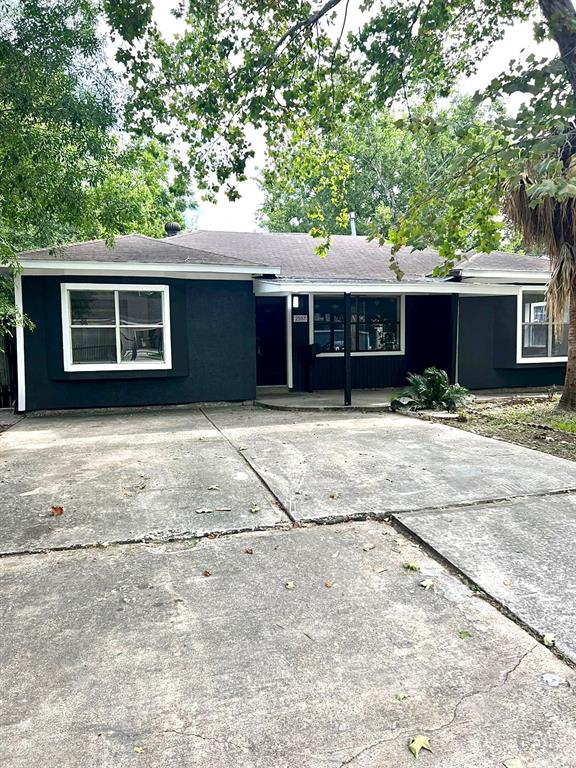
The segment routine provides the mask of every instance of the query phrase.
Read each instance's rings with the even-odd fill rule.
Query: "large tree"
[[[429,106],[435,98],[450,96],[464,76],[470,75],[512,24],[533,19],[536,38],[555,40],[558,54],[538,59],[531,55],[513,63],[478,97],[478,102],[521,93],[525,100],[516,115],[500,115],[489,138],[474,130],[462,132],[461,150],[439,175],[424,180],[413,196],[408,212],[390,234],[395,245],[435,245],[450,265],[461,258],[465,249],[488,250],[499,246],[503,227],[499,215],[504,196],[525,206],[522,214],[510,217],[528,242],[544,248],[553,259],[552,310],[569,297],[572,308],[566,385],[562,405],[576,408],[576,289],[573,277],[575,239],[571,223],[576,187],[572,181],[573,118],[576,93],[576,13],[570,0],[365,0],[358,28],[344,35],[344,22],[351,9],[349,0],[282,0],[272,4],[263,0],[182,0],[177,9],[176,35],[167,41],[153,23],[150,0],[127,0],[114,4],[110,1],[107,15],[120,40],[118,58],[126,67],[136,94],[129,106],[129,117],[139,131],[148,132],[156,120],[189,148],[188,160],[208,195],[223,187],[233,200],[253,152],[250,127],[263,131],[272,149],[291,135],[303,151],[294,164],[296,174],[323,172],[325,178],[318,191],[329,189],[334,206],[341,205],[344,223],[349,164],[338,159],[325,142],[342,120],[352,120],[368,106],[374,111],[401,100],[408,114],[406,125],[410,130],[438,133],[448,129],[444,120],[414,118],[413,105]],[[531,211],[542,224],[536,228]],[[321,223],[313,231],[323,235]]]
[[[18,270],[16,251],[29,248],[51,246],[92,237],[104,237],[111,240],[113,236],[137,229],[152,235],[160,235],[165,219],[181,219],[186,197],[186,186],[174,181],[167,149],[153,139],[128,142],[121,134],[118,116],[121,98],[117,77],[108,69],[105,53],[105,43],[98,31],[102,21],[100,4],[94,0],[0,0],[0,264],[14,272]],[[14,322],[21,321],[13,302],[10,279],[0,277],[0,330],[10,329]]]

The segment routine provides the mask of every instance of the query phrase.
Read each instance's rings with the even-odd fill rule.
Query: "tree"
[[[386,110],[375,114],[366,113],[344,123],[324,138],[324,152],[330,147],[343,164],[347,163],[350,169],[345,190],[345,209],[356,212],[356,227],[358,235],[372,235],[375,231],[387,238],[390,230],[408,212],[412,198],[425,180],[441,175],[444,169],[461,150],[461,136],[466,131],[477,130],[480,135],[489,134],[496,109],[480,109],[469,98],[459,100],[448,109],[435,110],[434,119],[445,123],[447,130],[437,133],[414,131],[413,125],[416,118],[421,122],[431,115],[429,110],[416,110],[409,128]],[[262,175],[261,185],[266,195],[260,214],[261,223],[273,231],[296,231],[307,232],[321,221],[324,228],[331,233],[349,234],[348,222],[342,221],[340,206],[333,203],[330,189],[322,187],[325,176],[323,166],[317,174],[296,175],[294,169],[307,147],[295,143],[292,136],[269,150],[269,162]]]
[[[104,47],[97,30],[102,18],[99,4],[90,0],[67,0],[66,4],[49,0],[0,0],[0,263],[15,273],[19,268],[16,252],[27,248],[44,247],[92,237],[109,238],[136,229],[158,236],[166,219],[181,219],[187,192],[181,176],[170,184],[171,166],[167,150],[154,140],[128,143],[120,136],[118,83],[106,63]],[[0,286],[0,331],[10,330],[14,323],[23,322],[13,303],[11,279],[2,278]]]
[[[425,180],[414,193],[408,211],[389,234],[395,245],[436,246],[449,265],[462,258],[467,247],[483,251],[499,247],[504,227],[499,217],[505,190],[523,189],[528,210],[541,205],[556,210],[555,223],[560,228],[559,212],[573,205],[576,189],[569,177],[576,90],[576,14],[571,0],[419,0],[367,0],[359,30],[343,35],[349,0],[285,0],[272,4],[259,0],[183,2],[177,14],[184,31],[167,42],[151,21],[150,3],[123,0],[121,11],[108,12],[111,24],[124,41],[117,54],[137,86],[127,114],[138,131],[149,132],[154,117],[189,148],[189,162],[208,195],[223,187],[232,199],[237,196],[236,181],[242,179],[252,153],[249,126],[263,131],[270,147],[279,146],[288,134],[308,148],[295,160],[295,173],[313,176],[324,167],[324,180],[316,191],[329,190],[333,205],[341,205],[341,222],[346,220],[346,187],[351,168],[326,148],[325,137],[332,135],[343,121],[354,120],[368,105],[373,112],[401,100],[409,114],[405,126],[416,133],[442,133],[448,129],[444,120],[414,118],[412,106],[427,107],[438,97],[450,96],[463,76],[470,75],[510,25],[542,13],[534,27],[537,39],[553,38],[561,55],[515,62],[479,96],[478,102],[521,93],[525,99],[517,114],[498,116],[488,137],[473,129],[462,133],[460,153],[439,173]],[[526,215],[512,219],[528,242],[545,245],[553,260],[556,286],[561,275],[572,301],[576,290],[570,271],[555,269],[558,262],[549,237],[535,238]],[[576,407],[576,307],[571,322],[564,407]],[[558,229],[564,263],[575,260],[572,232]],[[568,293],[553,288],[548,293],[552,305]],[[322,236],[322,222],[311,230]]]

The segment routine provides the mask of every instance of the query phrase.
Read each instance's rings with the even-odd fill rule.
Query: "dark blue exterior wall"
[[[403,387],[406,383],[406,377],[408,372],[420,372],[428,366],[435,365],[451,373],[453,366],[452,322],[453,314],[453,298],[449,295],[423,296],[407,296],[405,300],[405,355],[369,355],[352,357],[352,387],[360,388]],[[344,387],[344,356],[334,357],[316,356],[311,370],[309,363],[309,316],[307,323],[292,323],[293,353],[293,389],[297,391],[306,390],[338,389]],[[299,297],[299,308],[292,312],[298,315],[308,315],[308,297],[303,295]]]
[[[25,332],[26,410],[168,404],[222,400],[235,401],[254,399],[256,390],[255,303],[251,281],[195,280],[144,278],[51,277],[25,276],[22,281],[24,311],[35,324],[35,330]],[[153,371],[65,372],[63,368],[61,302],[61,282],[166,284],[170,289],[171,338],[173,364],[172,370]]]
[[[459,381],[464,386],[475,389],[561,385],[564,381],[565,371],[565,363],[547,364],[516,363],[517,337],[517,300],[515,296],[495,296],[493,297],[460,297],[460,304],[458,357]]]

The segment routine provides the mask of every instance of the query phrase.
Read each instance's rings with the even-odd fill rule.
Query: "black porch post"
[[[452,352],[451,379],[452,383],[458,383],[459,373],[459,336],[460,314],[460,299],[459,294],[452,294],[451,297],[452,341]]]
[[[352,380],[351,357],[352,338],[351,319],[351,293],[344,293],[344,366],[345,370],[344,405],[350,407],[352,400]]]

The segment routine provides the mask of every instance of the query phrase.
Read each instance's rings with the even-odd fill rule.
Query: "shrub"
[[[429,367],[421,374],[408,373],[408,385],[402,393],[401,397],[393,401],[392,406],[395,409],[404,407],[416,410],[426,409],[456,411],[463,403],[468,393],[467,389],[457,384],[451,384],[446,372],[435,367]]]

